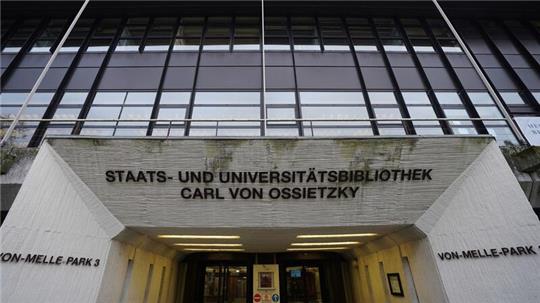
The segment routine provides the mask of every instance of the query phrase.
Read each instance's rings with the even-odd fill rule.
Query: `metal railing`
[[[440,127],[439,122],[471,122],[466,124],[450,123],[450,128],[474,128],[472,122],[476,121],[489,122],[506,122],[504,123],[497,123],[494,127],[508,127],[505,118],[369,118],[353,119],[349,118],[339,119],[262,119],[258,119],[18,119],[19,124],[17,128],[22,129],[26,128],[31,129],[37,128],[39,122],[43,122],[50,123],[48,128],[64,129],[71,128],[77,123],[86,123],[85,128],[98,129],[110,128],[121,129],[147,129],[148,125],[140,125],[143,123],[154,123],[154,130],[158,129],[162,131],[167,130],[165,135],[156,135],[156,137],[180,137],[176,135],[171,135],[171,130],[184,128],[189,124],[191,129],[215,129],[215,136],[218,136],[218,130],[222,129],[249,128],[259,128],[261,124],[265,124],[267,128],[278,128],[302,127],[306,130],[311,130],[311,136],[315,136],[313,130],[317,128],[332,127],[336,129],[343,128],[352,128],[364,126],[367,129],[371,129],[369,122],[384,123],[382,126],[395,127],[407,121],[421,123],[417,128],[435,128]],[[5,129],[5,125],[10,124],[15,119],[11,118],[0,118],[0,129]],[[462,135],[460,134],[449,134],[445,135],[441,133],[441,136]],[[354,123],[365,123],[364,125],[352,124]],[[130,123],[139,123],[139,125],[128,124]],[[408,136],[411,134],[404,134],[401,136]],[[232,122],[239,125],[230,125]],[[426,122],[433,122],[431,125]],[[205,125],[197,125],[197,123],[203,124]]]

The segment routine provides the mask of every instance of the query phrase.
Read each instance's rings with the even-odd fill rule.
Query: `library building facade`
[[[330,1],[6,1],[2,1],[0,122],[1,150],[0,302],[177,303],[422,303],[540,302],[540,1]]]

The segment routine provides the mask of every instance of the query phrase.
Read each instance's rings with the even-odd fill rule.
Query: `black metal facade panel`
[[[495,106],[476,104],[487,90],[466,56],[430,2],[309,2],[266,2],[264,70],[262,66],[260,2],[132,2],[128,8],[124,2],[91,2],[55,61],[37,94],[55,94],[43,118],[59,117],[123,119],[130,116],[148,119],[190,119],[195,117],[243,119],[336,119],[498,118],[501,114]],[[537,14],[539,3],[525,2],[519,7],[503,2],[488,4],[469,1],[459,5],[443,2],[444,7],[500,98],[507,103],[504,108],[514,115],[540,115],[540,21]],[[76,9],[73,3],[51,2],[45,7],[42,2],[2,2],[2,22],[6,29],[2,31],[2,79],[4,100],[29,91],[60,39]],[[438,121],[431,123],[414,123],[400,120],[394,123],[369,121],[350,126],[339,122],[327,124],[292,122],[268,125],[268,134],[328,136],[343,135],[489,133],[510,139],[511,131],[503,124],[493,123],[486,128],[480,121],[461,123]],[[235,130],[244,135],[264,135],[265,128],[247,125],[209,126],[199,125],[192,127],[190,122],[164,126],[153,122],[132,125],[120,122],[113,125],[90,126],[78,122],[72,133],[107,135],[233,135]],[[46,133],[70,133],[73,125],[42,122],[32,144],[37,145]],[[103,106],[93,101],[110,93],[123,94],[122,102]],[[152,100],[133,105],[139,93],[153,94]],[[9,115],[16,109],[16,105],[1,106]],[[82,103],[72,99],[76,96],[86,96]],[[33,125],[28,125],[23,131],[33,133]],[[57,22],[60,31],[51,28],[52,21]],[[40,108],[34,107],[31,112],[38,116]],[[260,93],[259,99],[248,93]]]

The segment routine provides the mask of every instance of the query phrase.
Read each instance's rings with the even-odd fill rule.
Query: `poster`
[[[279,271],[279,264],[258,264],[254,265],[253,272],[253,298],[252,302],[257,303],[280,303]]]

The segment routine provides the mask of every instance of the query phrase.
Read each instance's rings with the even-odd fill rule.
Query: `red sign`
[[[258,293],[256,293],[253,298],[254,302],[259,303],[257,302],[261,302],[261,295]]]

